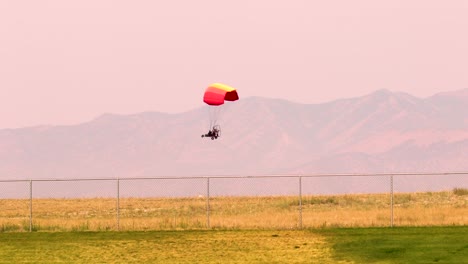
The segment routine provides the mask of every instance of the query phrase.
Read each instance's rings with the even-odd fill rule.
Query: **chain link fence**
[[[68,179],[0,180],[0,232],[19,231],[162,230],[263,228],[268,229],[294,229],[331,226],[336,227],[416,226],[435,225],[468,225],[468,172],[447,173],[352,174],[289,175],[237,176],[132,178],[110,179]]]

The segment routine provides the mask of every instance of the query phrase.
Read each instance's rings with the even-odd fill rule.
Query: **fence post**
[[[391,227],[395,226],[394,225],[394,184],[393,175],[390,176],[391,192]]]
[[[120,180],[121,179],[117,178],[117,194],[116,209],[117,231],[120,231]]]
[[[207,187],[206,204],[206,222],[208,230],[210,227],[210,179],[211,178],[207,177]]]
[[[302,176],[299,176],[299,228],[302,229],[303,227],[302,210],[302,180]]]
[[[32,232],[33,223],[31,222],[33,221],[32,218],[33,217],[32,214],[33,213],[32,206],[32,199],[33,195],[32,190],[32,180],[30,180],[29,189],[30,195],[29,199],[30,197],[30,207],[29,205],[30,212],[29,212],[30,214],[29,221],[30,219],[29,224],[29,232]]]

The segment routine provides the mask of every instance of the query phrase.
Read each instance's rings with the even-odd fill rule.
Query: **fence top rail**
[[[460,175],[468,175],[468,172],[430,172],[428,173],[348,173],[334,174],[330,173],[316,174],[276,174],[254,175],[218,175],[196,176],[176,176],[154,177],[128,177],[118,178],[114,177],[104,178],[56,178],[22,179],[0,179],[0,182],[47,182],[51,181],[60,182],[83,181],[122,181],[145,180],[171,180],[204,179],[249,179],[272,178],[303,178],[336,177],[378,177],[401,176],[427,176]]]

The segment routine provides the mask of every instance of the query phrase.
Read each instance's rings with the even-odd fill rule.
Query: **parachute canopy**
[[[209,86],[205,91],[203,99],[206,104],[215,106],[224,104],[224,101],[235,101],[239,99],[236,89],[227,85],[219,83],[214,83]]]

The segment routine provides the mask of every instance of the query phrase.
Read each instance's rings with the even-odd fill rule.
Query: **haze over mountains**
[[[468,89],[437,94],[428,98],[417,98],[409,94],[380,90],[365,96],[345,99],[319,104],[299,104],[283,100],[258,97],[242,98],[236,102],[226,104],[221,114],[222,137],[215,141],[199,137],[208,130],[209,114],[206,107],[201,107],[188,112],[173,114],[150,112],[128,115],[105,114],[89,122],[73,126],[45,126],[0,130],[0,179],[144,177],[158,176],[253,175],[260,174],[414,172],[468,171]]]

